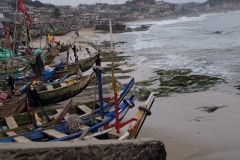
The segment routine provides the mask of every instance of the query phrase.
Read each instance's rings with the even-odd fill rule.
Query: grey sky
[[[112,3],[110,4],[124,3],[127,1],[125,0],[38,0],[44,3],[51,3],[57,5],[65,5],[78,6],[78,4],[93,4],[97,2],[100,3],[100,2],[103,3]],[[204,2],[207,0],[163,0],[165,1],[175,3],[181,3],[194,1],[195,2]]]

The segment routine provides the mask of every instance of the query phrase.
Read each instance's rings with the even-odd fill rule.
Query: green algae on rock
[[[114,72],[117,73],[128,73],[134,71],[134,69],[132,69],[122,70],[122,69],[118,67],[114,67]],[[104,67],[103,70],[103,74],[110,73],[111,73],[112,69],[112,67]]]
[[[137,98],[138,96],[142,101],[145,96],[142,95],[149,92],[158,92],[157,96],[168,96],[175,93],[189,93],[203,91],[207,90],[212,87],[216,84],[219,83],[224,82],[224,80],[218,77],[205,75],[200,75],[192,74],[192,71],[189,69],[183,69],[167,70],[163,70],[161,69],[154,72],[161,77],[148,80],[137,82],[136,85],[137,85],[139,90],[137,93]],[[150,86],[153,85],[155,81],[160,81],[160,85],[157,89],[156,87],[152,89],[152,88],[147,89],[146,86]],[[140,88],[138,87],[144,86],[144,88]]]
[[[117,56],[117,54],[114,58],[115,63],[116,62],[119,62],[127,60],[132,56]],[[111,54],[107,54],[109,55],[104,55],[101,60],[103,62],[111,62],[112,60],[112,58]]]

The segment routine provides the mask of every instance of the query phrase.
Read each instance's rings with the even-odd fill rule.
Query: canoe
[[[11,114],[16,113],[18,113],[22,111],[25,107],[26,99],[26,95],[15,95],[13,96],[8,99],[4,100],[0,100],[0,117],[4,117]]]
[[[13,78],[14,78],[15,81],[23,81],[27,80],[28,82],[33,80],[38,79],[41,81],[45,81],[48,80],[53,77],[53,76],[57,71],[63,64],[63,62],[61,62],[53,69],[45,69],[42,74],[41,76],[37,76],[33,73],[29,72],[25,74],[25,78],[23,73],[15,74]]]
[[[90,75],[84,76],[80,78],[76,76],[73,76],[66,79],[62,82],[57,83],[53,84],[49,84],[42,86],[40,90],[38,92],[40,98],[40,102],[42,106],[59,102],[66,100],[75,96],[83,91],[89,84],[95,75],[94,72]]]
[[[29,142],[36,141],[34,142],[53,141],[64,141],[73,139],[79,137],[86,129],[91,133],[97,132],[98,131],[102,129],[104,129],[114,123],[115,119],[115,110],[110,110],[109,112],[105,112],[105,117],[106,118],[102,119],[98,116],[101,116],[96,114],[93,116],[91,115],[83,117],[74,115],[69,117],[66,121],[58,125],[51,127],[43,129],[41,129],[26,133],[18,135],[8,134],[11,136],[6,138],[0,139],[0,143],[9,142]],[[131,106],[125,101],[119,105],[119,118],[122,119],[124,117]],[[135,99],[135,96],[130,96],[127,100],[133,104]],[[79,125],[77,124],[78,127],[74,127],[73,123],[77,121],[78,123],[79,121]]]
[[[5,76],[11,74],[11,75],[18,74],[22,72],[26,72],[30,67],[31,69],[31,64],[36,60],[32,60],[30,61],[24,65],[19,65],[21,66],[15,65],[12,70],[11,66],[11,62],[15,62],[13,61],[12,61],[9,63],[8,64],[7,68],[1,67],[2,69],[0,70],[0,74],[1,76]]]
[[[34,112],[26,112],[15,114],[8,115],[3,118],[0,122],[1,129],[0,133],[0,137],[3,138],[8,136],[8,132],[14,132],[17,134],[29,132],[30,130],[34,130],[40,128],[38,127],[44,128],[53,126],[58,124],[70,113],[68,113],[71,108],[73,104],[72,98],[63,109],[57,109],[45,110],[45,112],[49,118],[49,122],[47,119],[42,111],[43,110],[38,110],[34,109]],[[33,123],[33,118],[37,122],[37,126],[36,127]],[[52,115],[51,117],[51,113],[55,113]]]
[[[94,64],[98,56],[98,54],[97,54],[94,56],[90,57],[83,60],[78,61],[80,62],[75,63],[71,63],[67,65],[66,63],[60,68],[59,69],[54,75],[53,78],[56,79],[62,77],[62,75],[67,74],[68,76],[72,76],[72,75],[76,74],[78,66],[80,68],[81,72],[84,72],[90,69]]]
[[[60,52],[61,46],[55,46],[53,47],[48,50],[47,49],[47,53],[44,53],[42,57],[45,65],[49,65],[55,58]]]
[[[55,31],[46,31],[46,34],[50,34],[54,36],[62,36],[68,33],[70,31],[66,30],[57,30]]]
[[[71,46],[71,44],[66,44],[68,45],[61,45],[60,53],[67,51]]]
[[[0,61],[6,59],[17,59],[19,62],[26,63],[29,61],[25,58],[27,57],[21,56],[20,55],[24,54],[25,56],[25,51],[27,50],[23,49],[22,51],[20,50],[17,55],[12,55],[12,50],[7,49],[3,48],[0,47]],[[33,49],[32,54],[33,55],[38,55],[42,53],[43,51],[41,49],[37,48],[31,48]]]
[[[133,139],[137,138],[139,132],[140,132],[142,125],[143,125],[146,118],[146,117],[151,115],[151,111],[150,110],[154,102],[154,93],[151,93],[148,98],[146,102],[143,106],[139,106],[137,113],[131,118],[128,120],[119,124],[119,128],[121,129],[119,133],[118,134],[115,128],[116,124],[115,122],[111,127],[105,130],[91,134],[89,134],[83,137],[78,138],[77,140],[87,140],[89,139],[94,140],[98,140],[117,139],[122,140],[129,139]]]
[[[122,89],[119,91],[118,96],[118,103],[120,104],[133,85],[134,83],[134,78],[132,78],[128,83],[123,85]],[[21,134],[18,136],[24,136],[29,137],[29,135],[33,135],[35,137],[30,138],[30,140],[37,141],[42,141],[39,139],[43,139],[45,136],[43,133],[44,129],[40,131],[33,131],[26,134]],[[96,109],[90,112],[86,113],[82,115],[81,116],[82,119],[89,119],[90,116],[94,114],[97,119],[98,123],[100,120],[101,124],[99,126],[103,127],[105,123],[104,124],[100,118],[99,120],[99,117],[101,109],[99,108]],[[112,110],[114,104],[115,103],[110,100],[108,103],[104,103],[103,108],[105,115],[111,116],[113,114],[114,110]],[[68,130],[66,125],[66,121],[63,122],[63,123],[47,129],[52,129],[58,131],[60,131],[64,133],[67,133]],[[3,142],[14,142],[16,141],[16,137],[14,141],[14,135],[9,135],[9,137],[1,139],[0,138],[0,143]],[[119,110],[120,113],[122,113],[121,116],[122,119],[125,115],[126,113],[126,109],[124,113],[123,110]],[[76,137],[77,137],[82,134],[82,130],[74,135],[71,136]],[[135,96],[131,96],[129,99],[129,101],[133,102],[135,100]],[[125,105],[121,107],[125,107],[128,105],[125,100],[125,102],[121,105]],[[97,131],[98,129],[99,128],[95,126],[94,130],[92,131]],[[70,138],[71,139],[73,138],[69,137],[66,139]],[[110,124],[106,125],[104,126],[110,126],[108,125]],[[46,140],[50,140],[52,139],[48,139]],[[121,109],[120,105],[119,108]]]

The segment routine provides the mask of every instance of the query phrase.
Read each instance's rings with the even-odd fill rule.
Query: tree
[[[53,17],[56,18],[60,17],[61,16],[60,9],[59,8],[55,8],[53,12]]]
[[[33,4],[34,7],[45,7],[45,6],[42,2],[38,1],[34,1]]]

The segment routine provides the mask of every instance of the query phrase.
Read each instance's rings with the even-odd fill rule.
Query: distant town
[[[61,6],[57,6],[50,4],[44,4],[39,1],[24,0],[24,2],[29,15],[30,15],[32,23],[32,30],[38,30],[40,27],[42,31],[51,30],[61,30],[70,31],[82,28],[92,28],[101,29],[101,25],[107,24],[110,17],[115,23],[120,23],[128,21],[134,21],[148,19],[160,19],[171,18],[185,15],[186,16],[190,16],[197,15],[204,12],[212,12],[234,10],[238,10],[240,7],[239,0],[234,0],[230,1],[224,0],[219,1],[215,0],[210,0],[204,3],[193,3],[177,4],[166,2],[163,0],[159,1],[151,0],[130,0],[123,4],[116,4],[98,3],[90,5],[81,4],[77,7],[72,7],[69,5]],[[0,5],[0,21],[14,21],[15,5],[11,0],[1,0]],[[18,14],[16,19],[19,24],[23,22],[21,14]],[[3,26],[0,22],[0,31],[3,31]]]

